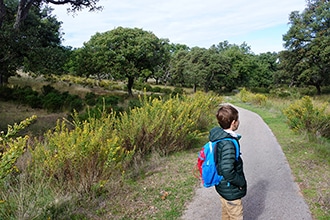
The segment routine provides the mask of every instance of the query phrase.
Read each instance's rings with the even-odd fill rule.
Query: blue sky
[[[255,0],[251,1],[243,0],[206,0],[202,1],[192,0],[169,0],[165,1],[141,0],[100,0],[99,5],[105,6],[103,10],[99,12],[88,12],[88,10],[84,10],[73,15],[66,12],[67,6],[58,6],[52,5],[54,12],[58,20],[63,22],[62,27],[62,32],[65,32],[64,37],[63,45],[79,48],[95,34],[111,30],[119,26],[133,28],[141,28],[144,30],[153,32],[157,37],[169,39],[171,43],[176,43],[185,44],[190,47],[196,46],[201,47],[208,48],[213,45],[226,40],[230,43],[240,45],[244,42],[251,47],[252,51],[257,54],[265,52],[278,52],[284,49],[283,46],[282,35],[286,33],[289,29],[288,22],[289,14],[293,11],[297,11],[302,12],[306,5],[305,0]]]

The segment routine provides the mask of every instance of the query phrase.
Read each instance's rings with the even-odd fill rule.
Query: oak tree
[[[85,74],[111,74],[113,78],[122,80],[127,78],[127,87],[129,95],[132,95],[132,88],[135,79],[139,77],[147,70],[153,73],[157,66],[161,65],[164,61],[164,57],[168,56],[168,51],[166,45],[167,40],[160,39],[151,32],[136,28],[128,28],[118,27],[118,28],[102,33],[97,33],[91,37],[89,41],[85,43],[80,52],[85,59],[82,64],[85,66]]]
[[[319,95],[321,92],[321,86],[330,85],[330,18],[330,0],[308,0],[306,9],[301,13],[295,11],[291,13],[289,18],[291,27],[288,32],[282,37],[285,42],[285,47],[287,50],[280,53],[280,63],[282,71],[282,79],[289,81],[290,85],[313,85],[317,90]]]

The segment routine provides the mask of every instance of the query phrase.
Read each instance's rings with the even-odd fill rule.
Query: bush
[[[330,128],[329,123],[330,119],[330,115],[325,113],[325,110],[329,103],[324,103],[322,107],[318,107],[314,106],[311,97],[306,96],[292,104],[286,109],[282,112],[287,116],[289,126],[293,129],[297,131],[306,131],[315,135],[330,138]]]
[[[86,94],[85,97],[85,101],[87,105],[92,106],[96,105],[97,101],[97,97],[95,93],[91,92],[90,92]]]
[[[135,82],[133,88],[134,86],[134,89],[142,91],[146,90],[147,92],[151,92],[153,90],[152,86],[147,83],[137,82]]]
[[[43,98],[43,103],[42,107],[48,111],[51,112],[57,112],[61,110],[64,103],[64,102],[63,98],[59,92],[55,91],[54,92],[50,92],[46,94]]]
[[[25,98],[26,103],[31,107],[34,108],[42,108],[42,100],[39,96],[38,94],[30,94],[32,95],[27,95]]]
[[[42,87],[42,94],[45,96],[50,93],[53,92],[58,92],[55,88],[50,85],[46,85]]]
[[[15,87],[13,90],[12,96],[14,100],[18,101],[20,103],[25,104],[29,104],[26,99],[27,96],[38,96],[38,94],[35,90],[34,92],[30,86],[27,86],[23,88]]]
[[[73,112],[74,110],[78,111],[82,110],[84,106],[83,103],[82,99],[77,95],[72,95],[68,93],[70,92],[65,92],[61,93],[61,92],[48,85],[43,87],[43,96],[41,100],[42,102],[42,107],[48,111],[51,112],[57,112],[66,110],[70,112]]]
[[[175,87],[172,93],[174,95],[182,95],[184,92],[183,88],[179,87]]]
[[[69,130],[64,122],[58,123],[54,131],[49,131],[45,136],[45,141],[37,143],[35,149],[31,149],[33,161],[33,166],[37,168],[42,168],[44,173],[63,185],[63,187],[70,191],[86,192],[90,192],[92,186],[100,181],[109,179],[111,175],[122,171],[122,166],[130,152],[125,150],[121,146],[121,141],[114,129],[116,120],[114,114],[105,114],[99,119],[95,119],[91,118],[87,121],[80,122],[77,120],[74,121],[75,129]]]
[[[197,93],[190,97],[172,98],[167,100],[157,99],[150,99],[145,96],[140,99],[143,106],[132,109],[129,113],[125,112],[121,114],[121,123],[118,124],[118,133],[125,144],[122,146],[127,150],[131,150],[135,149],[136,154],[145,155],[153,151],[156,151],[163,155],[190,148],[199,136],[201,130],[206,130],[210,124],[211,119],[209,114],[210,110],[214,108],[221,103],[221,98],[203,93]],[[129,132],[126,131],[129,127]]]
[[[250,103],[259,105],[263,105],[266,104],[267,100],[267,97],[265,95],[261,94],[254,94],[248,91],[244,88],[235,96],[238,96],[241,101],[246,103]]]
[[[151,92],[160,93],[162,90],[160,87],[156,86],[151,88]]]
[[[69,112],[80,111],[82,110],[84,106],[83,107],[83,102],[81,98],[77,95],[72,95],[68,94],[64,102],[64,106]]]

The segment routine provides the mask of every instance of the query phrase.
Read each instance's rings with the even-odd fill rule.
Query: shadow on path
[[[266,197],[269,184],[267,180],[260,180],[252,186],[249,190],[245,198],[243,198],[244,215],[244,219],[251,220],[258,219],[258,218],[263,212],[265,208]]]

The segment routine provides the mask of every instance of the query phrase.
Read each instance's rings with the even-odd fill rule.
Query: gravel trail
[[[243,198],[244,214],[244,220],[306,220],[311,220],[312,218],[310,211],[299,190],[298,186],[294,181],[289,165],[284,154],[280,146],[272,132],[259,115],[247,110],[238,107],[240,117],[240,126],[237,132],[241,134],[242,138],[240,142],[241,146],[242,158],[244,162],[244,169],[248,185],[248,190],[247,195]],[[188,204],[187,208],[182,217],[183,220],[213,220],[221,218],[221,206],[218,194],[213,187],[204,189],[201,185],[197,190],[193,200]]]

